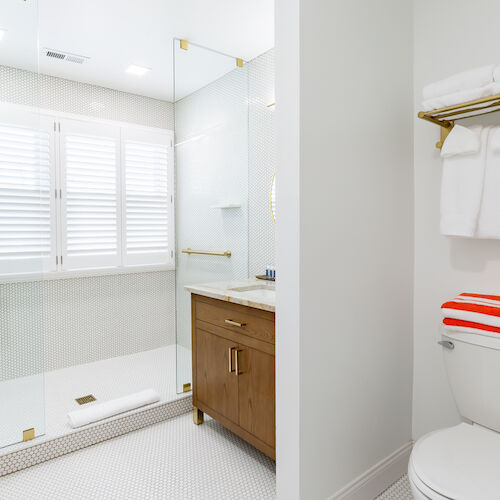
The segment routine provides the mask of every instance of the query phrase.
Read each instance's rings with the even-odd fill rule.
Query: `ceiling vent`
[[[85,56],[77,55],[56,50],[50,49],[44,49],[47,57],[65,61],[78,64],[83,64],[91,58]]]

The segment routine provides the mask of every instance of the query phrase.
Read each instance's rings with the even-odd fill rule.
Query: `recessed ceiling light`
[[[6,34],[7,30],[3,29],[0,29],[0,40],[2,40],[3,39],[5,34]]]
[[[125,72],[131,74],[138,76],[142,76],[151,70],[152,69],[136,65],[130,65],[126,68]]]

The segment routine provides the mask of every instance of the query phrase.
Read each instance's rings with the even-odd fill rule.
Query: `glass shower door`
[[[53,123],[48,124],[39,114],[38,41],[38,8],[36,1],[26,2],[2,2],[0,9],[2,36],[2,51],[0,55],[0,356],[0,449],[0,454],[11,450],[4,447],[45,434],[43,343],[43,273],[54,256],[51,235],[53,192],[51,183],[53,146]],[[24,68],[22,80],[18,81],[20,72],[11,72],[9,67]],[[24,89],[18,95],[7,90],[17,87]]]
[[[185,41],[174,40],[175,77],[175,134],[176,176],[176,319],[177,341],[177,392],[189,391],[191,380],[191,309],[190,294],[185,289],[186,285],[248,278],[248,80],[247,69],[243,61]],[[195,251],[224,253],[229,250],[231,256],[199,254]]]

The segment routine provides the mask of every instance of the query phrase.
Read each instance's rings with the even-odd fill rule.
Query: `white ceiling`
[[[0,29],[8,30],[0,44],[0,64],[31,70],[38,70],[42,73],[166,100],[173,100],[173,38],[182,38],[235,57],[250,60],[274,46],[274,0],[26,0],[0,0]],[[183,89],[176,88],[177,98],[205,85],[226,72],[232,65],[223,57],[209,57],[201,51],[184,52],[177,49],[181,57],[191,57],[182,67]],[[44,55],[44,47],[89,57],[89,61],[81,65],[48,58]],[[148,67],[152,70],[142,77],[126,74],[124,69],[131,64]]]

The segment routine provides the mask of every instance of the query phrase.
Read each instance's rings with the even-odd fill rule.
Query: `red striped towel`
[[[445,302],[441,307],[443,317],[481,325],[500,328],[500,296],[468,293],[463,293],[451,301]]]
[[[445,326],[445,330],[450,331],[459,331],[471,333],[487,334],[493,334],[494,336],[498,336],[495,334],[500,334],[500,328],[483,324],[449,318],[444,318],[443,323]]]

